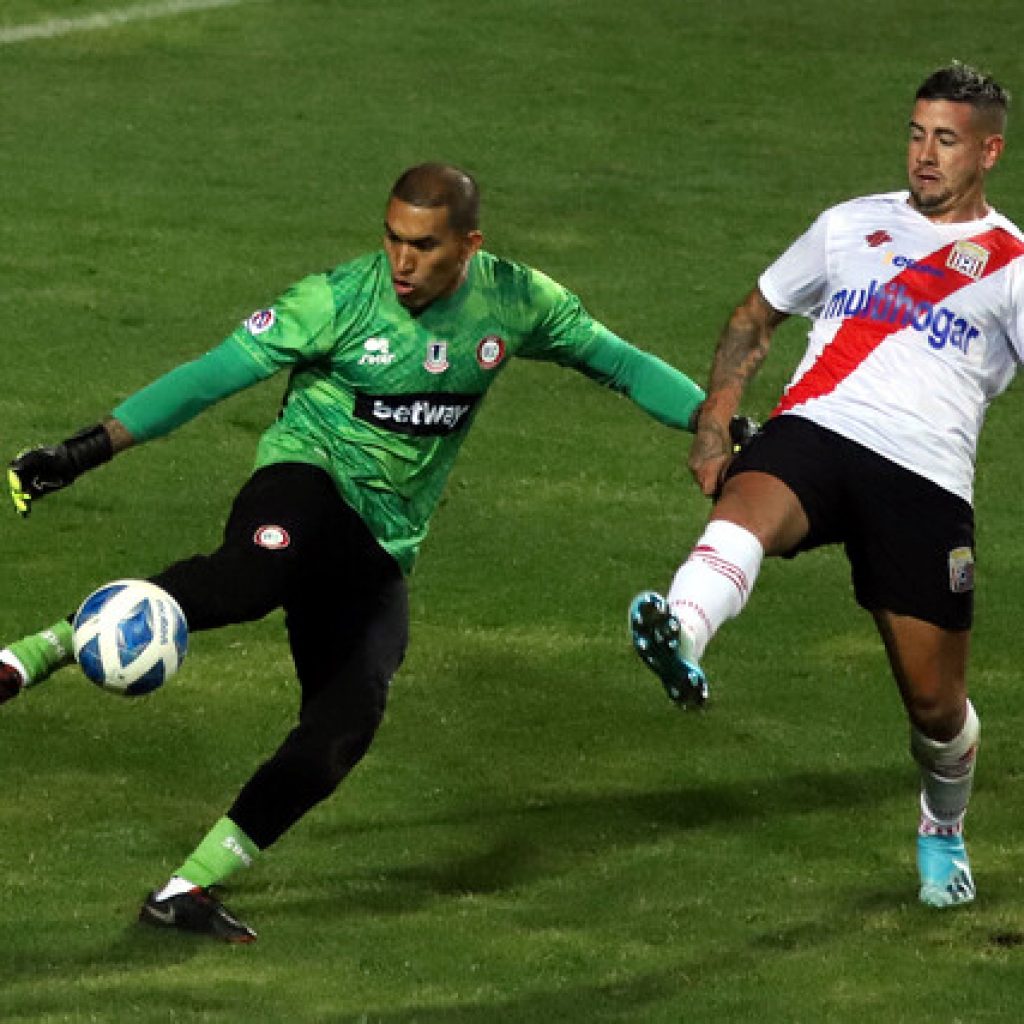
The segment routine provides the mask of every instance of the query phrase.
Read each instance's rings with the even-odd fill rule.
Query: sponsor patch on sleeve
[[[249,333],[254,336],[257,336],[264,333],[272,328],[276,321],[276,314],[272,308],[259,310],[251,314],[244,324]]]

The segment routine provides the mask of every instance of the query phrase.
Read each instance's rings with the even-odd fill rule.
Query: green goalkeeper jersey
[[[299,281],[269,308],[256,312],[217,347],[195,361],[177,368],[122,403],[113,413],[137,442],[163,435],[225,396],[287,368],[291,373],[278,420],[261,436],[255,466],[284,462],[312,463],[330,474],[341,493],[406,572],[411,568],[460,446],[486,392],[513,356],[549,360],[574,368],[627,395],[663,423],[685,429],[704,394],[692,381],[660,360],[628,344],[589,316],[576,296],[540,272],[481,251],[471,259],[465,281],[451,296],[440,298],[418,313],[404,308],[395,296],[387,255],[380,250]]]

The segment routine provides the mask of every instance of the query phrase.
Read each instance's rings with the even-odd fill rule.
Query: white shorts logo
[[[286,548],[290,545],[290,537],[287,531],[282,527],[274,525],[266,525],[259,528],[255,533],[253,539],[255,544],[269,550],[280,550]]]

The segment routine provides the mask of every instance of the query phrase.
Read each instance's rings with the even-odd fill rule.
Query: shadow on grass
[[[371,1011],[357,1018],[345,1018],[365,1024],[496,1024],[534,1024],[557,1021],[626,1022],[633,1024],[648,1018],[644,1008],[651,1008],[652,1015],[657,1007],[680,997],[688,986],[687,980],[675,971],[661,971],[633,977],[622,983],[571,986],[557,992],[539,993],[471,1005],[462,1000],[444,1005],[436,1004],[380,1013]]]
[[[749,784],[713,784],[628,794],[554,796],[436,816],[422,815],[338,826],[345,837],[370,836],[379,841],[382,857],[359,880],[347,875],[342,899],[348,906],[374,913],[404,913],[439,896],[496,895],[569,871],[611,850],[647,845],[696,830],[706,831],[792,815],[808,815],[820,810],[875,808],[892,793],[892,772],[883,769],[860,772],[812,772],[761,780],[755,789]],[[464,828],[476,833],[466,843],[477,848],[470,854],[434,858],[411,866],[387,867],[387,849],[415,845],[409,834]],[[337,912],[337,896],[328,901],[311,896],[311,903],[329,902]],[[435,844],[432,838],[422,842],[425,851]]]
[[[88,938],[70,926],[61,934],[51,934],[44,945],[37,941],[29,945],[14,943],[6,946],[0,962],[0,983],[28,984],[47,977],[60,984],[110,971],[144,974],[154,968],[163,969],[188,962],[199,951],[201,942],[210,942],[197,936],[166,932],[132,921],[112,941],[88,944]],[[32,1005],[39,1012],[38,997],[35,993]],[[55,1013],[59,1006],[59,997],[55,997]],[[5,1012],[11,1012],[10,1006],[5,1006]],[[4,1001],[12,994],[8,991]]]

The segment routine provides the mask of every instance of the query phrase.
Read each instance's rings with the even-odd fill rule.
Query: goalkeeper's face
[[[384,245],[390,264],[393,286],[400,302],[410,310],[419,311],[438,298],[452,294],[465,278],[469,261],[482,244],[480,231],[460,232],[450,227],[447,207],[425,207],[415,206],[392,197],[386,211]]]

